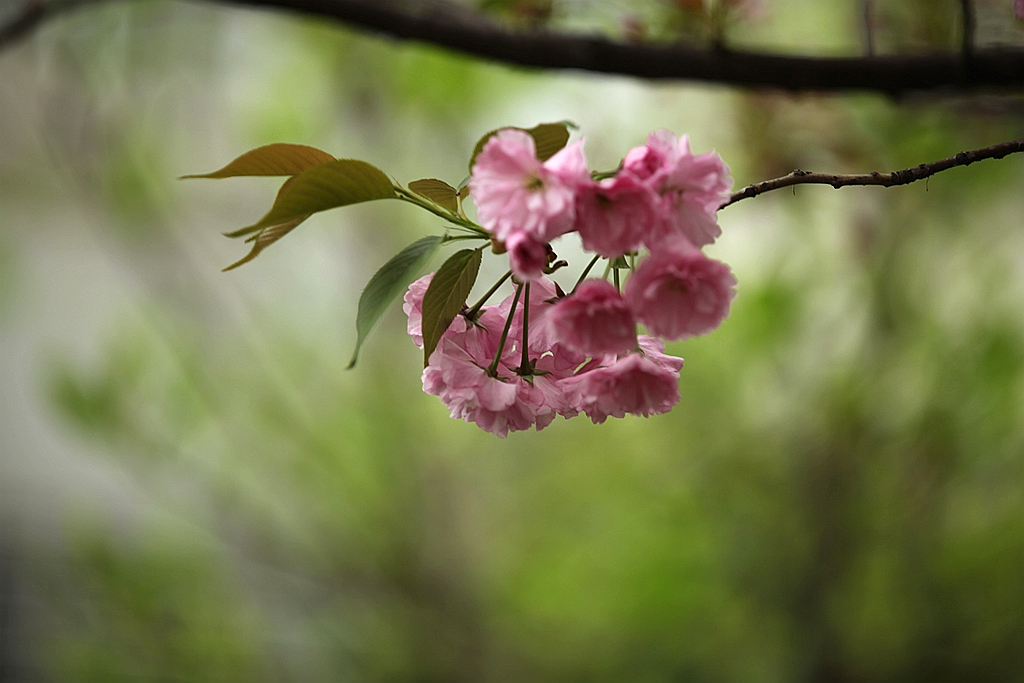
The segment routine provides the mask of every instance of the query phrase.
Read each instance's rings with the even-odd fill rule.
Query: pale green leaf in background
[[[357,341],[353,355],[347,367],[350,369],[355,366],[361,346],[376,324],[392,303],[408,286],[433,257],[441,245],[443,238],[439,236],[430,236],[421,239],[406,247],[387,262],[375,273],[364,288],[359,300],[356,325],[357,329]]]

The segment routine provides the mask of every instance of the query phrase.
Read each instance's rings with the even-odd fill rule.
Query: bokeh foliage
[[[805,168],[843,172],[901,168],[1017,136],[1023,117],[1019,98],[930,99],[895,103],[881,98],[710,93],[693,87],[625,85],[620,79],[522,73],[305,23],[160,4],[68,19],[39,40],[74,54],[77,73],[58,61],[38,92],[84,111],[77,137],[48,106],[43,140],[57,171],[28,173],[4,198],[13,215],[29,214],[59,244],[66,226],[40,206],[52,188],[75,187],[72,207],[101,216],[90,227],[141,288],[129,307],[107,314],[86,361],[71,341],[36,357],[31,381],[43,388],[53,425],[130,482],[142,504],[114,516],[99,503],[69,513],[62,541],[17,540],[38,603],[30,657],[54,681],[115,681],[1022,681],[1024,675],[1024,338],[1024,164],[1016,157],[954,170],[905,189],[801,187],[742,202],[721,213],[724,235],[713,255],[731,263],[741,285],[731,318],[716,333],[671,348],[685,359],[680,406],[666,416],[589,425],[583,418],[501,440],[448,418],[441,403],[419,391],[420,358],[396,310],[377,329],[354,371],[346,372],[359,287],[393,252],[437,226],[399,208],[358,207],[308,226],[236,275],[214,276],[235,246],[215,234],[257,218],[267,198],[238,184],[183,191],[172,177],[214,167],[250,147],[276,141],[314,144],[339,156],[365,158],[397,176],[459,179],[475,138],[496,126],[573,118],[605,167],[658,124],[691,134],[697,151],[717,146],[742,184]],[[32,298],[17,282],[34,263],[27,230],[13,228],[1,244],[4,262],[25,262],[0,276],[13,317],[0,319],[11,339],[28,316],[15,303]],[[823,42],[855,43],[855,22],[825,22],[820,4],[807,18],[833,27]],[[946,25],[925,15],[941,2],[901,5],[938,42]],[[11,72],[40,67],[28,50],[2,58]],[[123,55],[113,57],[103,27],[122,30]],[[222,65],[185,67],[191,53],[218,55]],[[6,137],[11,160],[39,159]],[[5,458],[20,458],[16,438],[4,441]],[[792,24],[799,1],[775,9]],[[62,286],[86,288],[87,276],[69,275]]]

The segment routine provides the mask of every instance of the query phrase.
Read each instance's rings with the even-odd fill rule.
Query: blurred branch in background
[[[545,30],[510,30],[461,5],[433,1],[416,11],[404,4],[382,0],[208,0],[227,4],[278,9],[337,21],[403,39],[418,40],[484,58],[517,65],[550,69],[575,69],[648,78],[704,81],[744,87],[774,87],[794,91],[872,91],[895,95],[924,90],[972,91],[990,88],[1019,89],[1024,83],[1024,50],[1007,48],[975,50],[973,46],[974,16],[971,2],[963,0],[962,52],[919,55],[828,57],[791,56],[731,49],[719,44],[703,48],[678,44],[623,43],[606,37]],[[0,28],[0,49],[59,13],[109,0],[28,0],[10,22]]]

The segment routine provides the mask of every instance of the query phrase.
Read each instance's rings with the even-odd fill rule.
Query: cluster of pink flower
[[[543,429],[559,414],[569,418],[584,412],[596,423],[628,413],[645,416],[667,412],[679,401],[678,379],[683,359],[665,355],[661,339],[678,340],[712,331],[727,317],[736,282],[727,266],[706,257],[701,250],[721,233],[715,216],[732,186],[728,169],[715,152],[692,155],[687,138],[678,139],[668,131],[654,131],[645,145],[629,151],[616,173],[594,176],[588,171],[580,140],[543,162],[536,157],[533,137],[519,129],[504,129],[491,137],[475,160],[469,188],[481,223],[492,235],[497,249],[507,250],[518,288],[501,304],[464,310],[444,333],[423,374],[424,391],[440,397],[453,416],[473,422],[499,436],[534,425]],[[585,249],[607,259],[616,283],[601,279],[582,280],[568,296],[546,277],[556,265],[550,241],[568,232],[578,232]],[[404,299],[409,332],[421,346],[422,301],[432,274],[413,283]],[[620,293],[619,268],[633,270]],[[640,322],[652,336],[636,334]],[[650,255],[636,259],[644,248]]]

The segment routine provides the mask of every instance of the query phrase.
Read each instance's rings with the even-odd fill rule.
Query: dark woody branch
[[[885,173],[874,172],[865,174],[828,174],[797,170],[785,176],[750,185],[732,195],[721,209],[744,199],[754,197],[769,191],[802,184],[823,184],[838,188],[846,186],[879,186],[888,187],[904,185],[921,180],[954,167],[970,165],[975,162],[987,159],[1000,159],[1010,154],[1024,152],[1024,138],[977,150],[962,152],[948,158],[897,171]]]
[[[545,31],[516,32],[490,23],[475,13],[453,4],[431,4],[417,13],[388,0],[204,0],[235,5],[274,8],[339,21],[395,37],[420,40],[497,61],[540,68],[577,69],[655,79],[700,80],[740,86],[769,86],[792,90],[870,90],[893,94],[929,89],[972,90],[987,88],[1021,88],[1024,84],[1024,50],[976,50],[973,45],[973,8],[970,0],[961,0],[964,26],[962,53],[924,56],[874,56],[842,58],[812,58],[672,45],[625,44],[598,37],[563,34]],[[898,171],[863,174],[827,174],[796,170],[786,176],[750,185],[731,196],[724,206],[777,189],[803,184],[826,184],[836,188],[851,185],[892,187],[912,183],[948,169],[1024,151],[1024,138]],[[0,28],[0,49],[28,33],[50,17],[72,9],[117,0],[26,0],[20,13]]]
[[[571,69],[655,79],[702,81],[742,87],[770,87],[793,91],[874,91],[893,95],[928,90],[973,91],[983,89],[1021,89],[1024,84],[1024,49],[971,49],[971,26],[966,26],[964,52],[923,55],[844,57],[805,57],[676,44],[646,44],[621,42],[604,37],[543,30],[515,30],[492,22],[465,7],[444,3],[398,3],[391,0],[196,0],[241,6],[276,9],[343,23],[392,37],[421,41],[482,58],[514,65],[550,69]],[[24,0],[23,10],[0,29],[0,49],[58,13],[94,3],[128,0]],[[965,3],[965,22],[973,16]]]

